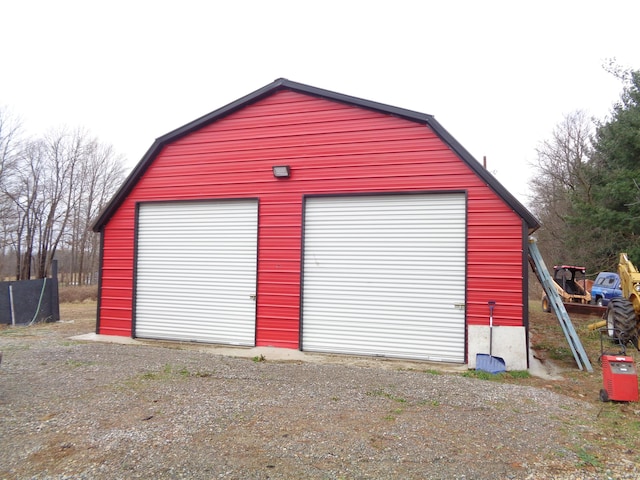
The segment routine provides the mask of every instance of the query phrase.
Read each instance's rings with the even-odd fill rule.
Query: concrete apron
[[[291,362],[300,362],[324,364],[338,364],[384,368],[391,369],[434,370],[451,373],[459,373],[469,370],[468,365],[436,362],[416,361],[388,358],[306,352],[292,349],[272,347],[242,347],[157,340],[142,340],[119,336],[89,333],[70,337],[71,340],[82,341],[90,341],[130,345],[167,345],[200,352],[223,356],[253,359],[260,361]],[[551,366],[544,365],[536,358],[530,349],[530,366],[529,371],[531,375],[552,380],[561,379]]]

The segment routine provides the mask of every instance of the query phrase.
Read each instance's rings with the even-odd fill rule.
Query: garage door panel
[[[252,200],[234,201],[180,202],[142,204],[139,209],[135,333],[137,337],[207,342],[249,346],[255,344],[255,304],[257,245],[257,202]]]
[[[465,316],[460,306],[464,304],[466,203],[464,194],[415,195],[307,198],[305,210],[304,269],[302,344],[304,350],[464,362],[465,336]]]

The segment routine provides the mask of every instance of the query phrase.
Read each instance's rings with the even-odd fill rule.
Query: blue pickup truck
[[[617,273],[611,272],[600,272],[596,278],[591,289],[591,297],[593,302],[601,306],[607,306],[609,302],[612,298],[621,297],[622,293],[620,282],[620,279]]]

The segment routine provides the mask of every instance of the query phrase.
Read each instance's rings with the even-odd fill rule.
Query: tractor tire
[[[543,311],[548,313],[551,312],[551,309],[548,297],[545,294],[542,298],[542,309]]]
[[[631,341],[635,344],[638,334],[637,319],[633,304],[628,300],[624,298],[614,298],[609,302],[606,315],[608,336],[624,345]]]

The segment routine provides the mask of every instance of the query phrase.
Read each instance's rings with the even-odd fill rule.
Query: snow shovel
[[[505,372],[506,368],[504,359],[500,357],[496,357],[492,356],[492,341],[493,319],[493,311],[496,303],[493,299],[488,302],[490,313],[490,332],[489,337],[490,343],[489,354],[477,354],[476,361],[476,370],[484,371],[493,374]]]

